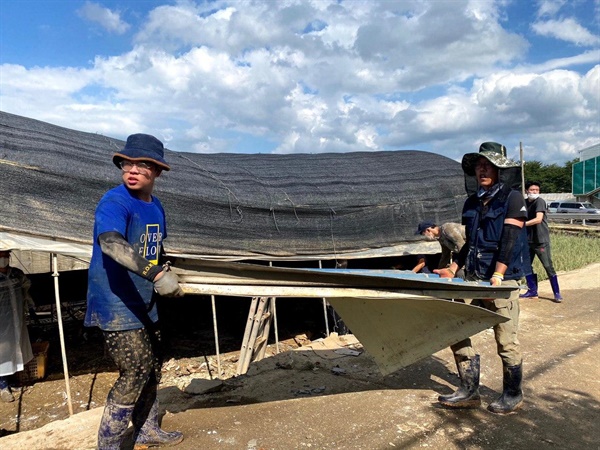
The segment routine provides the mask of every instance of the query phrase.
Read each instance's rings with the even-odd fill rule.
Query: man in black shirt
[[[563,299],[561,295],[556,272],[553,266],[551,255],[549,227],[547,221],[547,206],[545,200],[539,197],[541,184],[537,182],[526,182],[527,199],[526,202],[527,207],[528,219],[526,223],[528,239],[530,259],[532,264],[535,256],[537,256],[545,269],[550,281],[556,303],[561,303]],[[524,298],[538,298],[538,284],[537,275],[533,272],[526,276],[528,291],[520,296]]]

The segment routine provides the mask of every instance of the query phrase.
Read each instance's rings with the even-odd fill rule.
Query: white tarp
[[[33,355],[25,319],[25,314],[26,302],[23,295],[20,279],[6,275],[0,272],[0,324],[3,324],[0,328],[0,376],[7,376],[24,369],[26,363],[33,358]]]
[[[7,231],[0,231],[0,249],[11,250],[11,266],[20,268],[27,274],[52,272],[51,254],[58,254],[58,270],[62,271],[82,269],[87,269],[91,257],[92,245],[88,244],[48,238],[31,236]]]

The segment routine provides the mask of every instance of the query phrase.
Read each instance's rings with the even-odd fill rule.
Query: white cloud
[[[568,18],[560,20],[549,20],[542,22],[537,22],[532,25],[532,29],[541,36],[551,37],[582,46],[597,46],[600,42],[600,37],[593,34],[580,24],[573,18]]]
[[[537,16],[540,17],[553,16],[558,13],[558,12],[565,4],[567,0],[540,0],[536,3],[538,3],[538,9]]]
[[[85,70],[66,68],[41,68],[37,67],[29,69],[19,65],[11,65],[5,64],[0,66],[2,94],[0,101],[2,111],[13,111],[17,114],[67,126],[73,120],[73,116],[69,110],[69,106],[79,103],[73,97],[77,92],[93,82],[94,78],[93,72]],[[35,116],[30,114],[35,109]]]
[[[551,59],[539,64],[523,66],[515,68],[514,71],[528,71],[543,72],[555,69],[564,68],[571,68],[584,65],[589,65],[597,63],[600,61],[600,50],[597,49],[584,52],[580,54],[563,58]]]
[[[276,153],[400,149],[431,149],[456,159],[485,139],[499,141],[508,146],[523,139],[539,160],[552,161],[568,159],[580,143],[599,137],[598,48],[576,55],[527,63],[529,45],[523,33],[509,31],[503,18],[502,2],[470,0],[448,2],[287,0],[279,2],[181,2],[154,8],[135,32],[134,47],[122,54],[97,56],[91,68],[32,68],[3,65],[0,98],[4,110],[73,128],[123,138],[131,132],[149,132],[161,137],[174,150],[205,152],[255,150],[244,146],[262,139]],[[546,15],[558,10],[548,3],[539,5]],[[111,12],[89,1],[85,8]],[[584,66],[587,73],[576,72]]]
[[[583,96],[587,99],[591,100],[592,105],[595,104],[597,109],[600,104],[600,65],[596,65],[593,69],[588,72],[585,76],[581,78],[580,83],[580,88]]]
[[[111,10],[102,6],[99,4],[94,2],[86,1],[82,7],[77,12],[79,16],[89,21],[97,24],[109,32],[119,34],[124,34],[130,27],[130,25],[121,19],[120,12]]]
[[[445,148],[449,142],[455,142],[460,134],[482,136],[473,143],[474,149],[477,141],[490,140],[505,142],[528,141],[530,145],[537,141],[537,151],[534,159],[551,162],[568,157],[584,142],[597,141],[600,134],[600,100],[597,87],[600,82],[600,66],[596,66],[583,76],[571,71],[557,70],[541,74],[502,72],[476,81],[471,91],[451,96],[446,96],[414,106],[418,113],[410,123],[412,138],[419,133],[431,139],[437,139]],[[458,159],[464,148],[459,148],[457,152],[450,152],[449,156]]]

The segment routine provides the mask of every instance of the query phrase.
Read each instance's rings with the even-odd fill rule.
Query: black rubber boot
[[[161,429],[159,423],[159,407],[158,400],[155,396],[154,399],[150,398],[140,399],[136,407],[133,419],[134,429],[134,449],[143,449],[151,447],[166,447],[176,445],[183,441],[183,435],[180,431],[168,432]]]
[[[107,400],[101,421],[98,433],[98,450],[119,450],[125,433],[128,427],[133,411],[133,405],[119,405]]]
[[[509,414],[514,412],[521,407],[523,402],[522,381],[522,364],[514,366],[503,366],[503,393],[499,398],[488,406],[488,410],[497,414]]]
[[[452,408],[462,408],[471,409],[478,408],[481,404],[479,389],[480,371],[480,356],[476,355],[470,359],[463,358],[455,356],[457,366],[461,381],[461,385],[454,393],[447,395],[440,395],[437,400],[444,406]]]
[[[560,293],[560,287],[559,289],[558,279],[557,275],[554,275],[550,277],[550,283],[553,291],[554,297],[554,302],[558,303],[562,303],[563,298]]]
[[[526,293],[520,295],[521,298],[525,298],[538,299],[538,278],[536,274],[526,275],[526,279],[528,290]]]

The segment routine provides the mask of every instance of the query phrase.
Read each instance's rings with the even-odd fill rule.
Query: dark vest
[[[485,207],[475,193],[469,197],[465,203],[462,216],[463,223],[466,227],[469,250],[465,266],[467,274],[474,274],[477,278],[486,280],[490,279],[494,272],[508,205],[507,199],[511,189],[502,189]],[[507,280],[515,280],[524,277],[524,267],[528,262],[528,248],[526,231],[524,226],[513,248],[512,256],[504,277]]]

